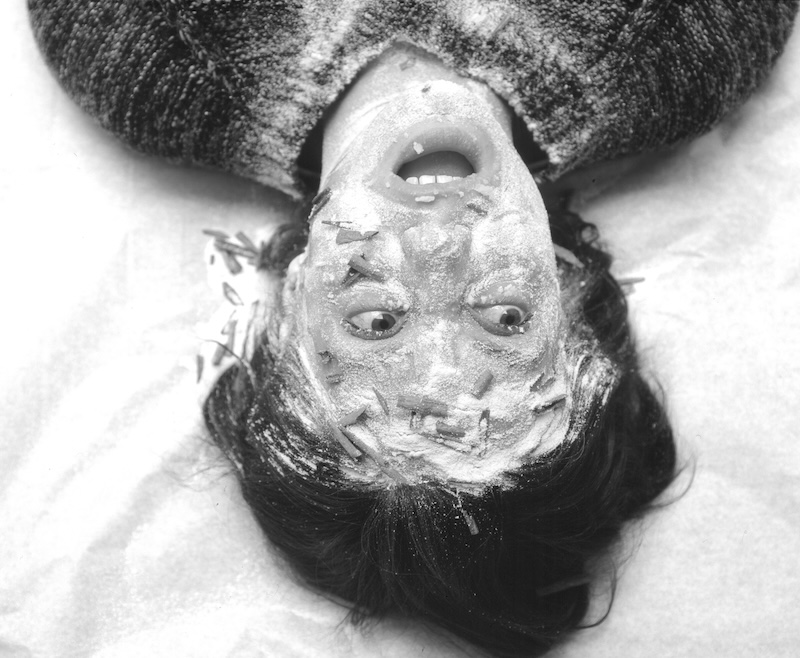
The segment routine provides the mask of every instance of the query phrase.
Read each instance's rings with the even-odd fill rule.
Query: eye
[[[402,327],[405,315],[402,311],[369,310],[356,313],[343,319],[343,326],[353,335],[363,339],[382,339],[395,335]]]
[[[530,312],[525,308],[512,304],[497,304],[489,306],[467,306],[475,319],[483,328],[491,333],[503,336],[524,333],[526,325],[530,318]]]
[[[504,305],[499,305],[478,310],[487,321],[492,323],[507,326],[518,326],[523,323],[525,314],[523,310],[516,306]]]

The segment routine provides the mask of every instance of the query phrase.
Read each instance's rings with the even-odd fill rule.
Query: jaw
[[[461,85],[447,81],[435,81],[405,89],[377,108],[361,126],[351,128],[359,133],[334,138],[323,162],[322,188],[331,186],[330,176],[346,162],[348,171],[362,180],[369,180],[379,185],[405,183],[408,178],[417,178],[417,184],[449,185],[454,180],[419,182],[420,176],[443,176],[463,180],[473,176],[472,184],[490,182],[494,168],[496,144],[510,142],[508,129],[499,123],[497,109],[482,96]],[[406,194],[420,194],[418,187],[416,191],[406,189]]]

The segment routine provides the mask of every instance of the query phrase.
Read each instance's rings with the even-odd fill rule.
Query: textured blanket
[[[298,178],[298,158],[309,133],[359,70],[396,40],[408,41],[435,54],[459,71],[487,82],[521,116],[550,159],[549,175],[558,175],[578,166],[671,143],[701,134],[749,95],[770,68],[788,36],[798,0],[706,0],[697,3],[674,0],[536,0],[437,0],[364,0],[281,2],[258,0],[29,0],[31,18],[42,50],[67,91],[102,124],[137,149],[171,159],[212,166],[247,176],[296,196],[304,192]]]

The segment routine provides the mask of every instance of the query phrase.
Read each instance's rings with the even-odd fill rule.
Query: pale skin
[[[469,490],[497,482],[504,470],[517,467],[565,440],[570,398],[570,378],[561,343],[562,318],[554,252],[542,196],[513,146],[509,111],[487,86],[457,75],[442,63],[411,48],[399,47],[386,54],[353,86],[325,128],[321,189],[328,191],[312,218],[308,248],[291,266],[282,304],[293,325],[287,339],[298,341],[310,374],[329,399],[320,422],[335,425],[338,418],[364,405],[366,411],[348,430],[389,462],[407,480],[443,480]],[[353,477],[380,480],[386,473],[372,465],[353,465]],[[408,406],[409,398],[445,404],[446,415]]]

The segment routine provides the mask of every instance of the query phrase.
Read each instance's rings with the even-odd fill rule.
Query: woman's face
[[[561,340],[561,313],[555,260],[546,212],[536,186],[492,109],[455,84],[440,82],[410,91],[384,107],[326,176],[327,200],[312,214],[308,250],[291,265],[283,307],[295,319],[290,340],[298,340],[304,363],[330,399],[328,424],[365,405],[367,411],[348,429],[412,479],[436,478],[469,486],[480,486],[564,440],[571,395]]]

